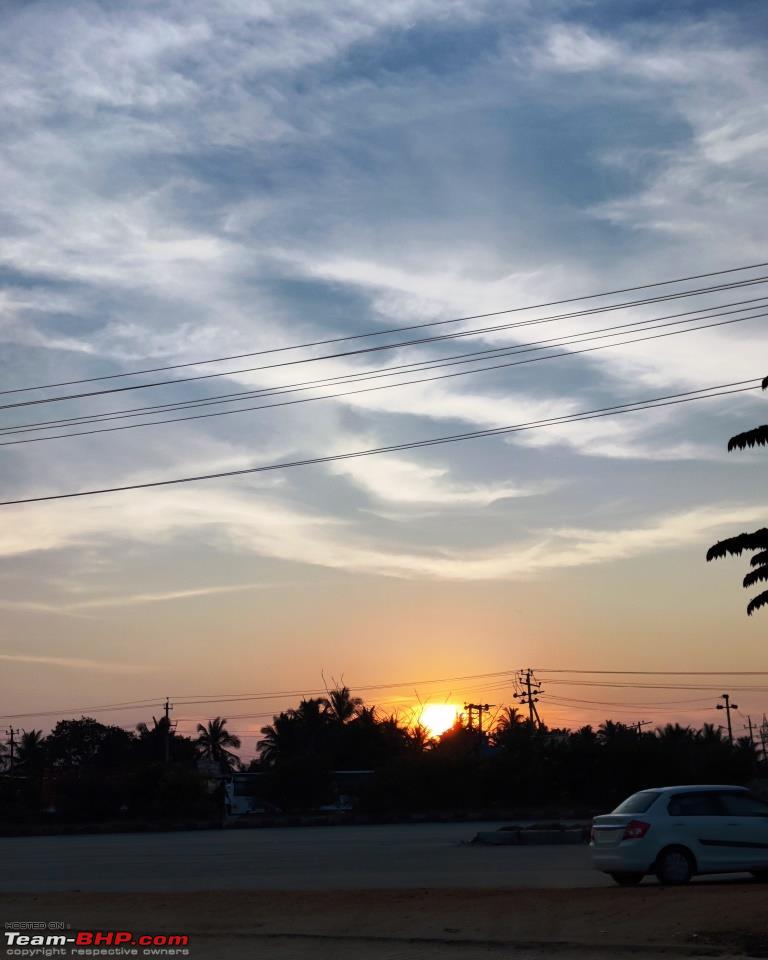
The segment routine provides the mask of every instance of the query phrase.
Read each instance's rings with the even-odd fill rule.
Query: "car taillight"
[[[644,837],[650,828],[650,823],[637,820],[632,820],[627,825],[623,835],[623,839],[638,839]]]
[[[591,826],[590,835],[590,842],[593,843],[596,841],[596,830],[594,825]]]

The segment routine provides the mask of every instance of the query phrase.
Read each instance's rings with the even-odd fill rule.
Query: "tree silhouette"
[[[203,759],[219,764],[222,768],[231,769],[237,768],[240,764],[238,756],[227,748],[231,747],[237,749],[241,747],[241,740],[226,729],[227,719],[217,717],[208,721],[207,725],[197,724],[197,730],[198,734],[197,743],[198,752]]]
[[[743,587],[748,588],[768,580],[768,528],[762,528],[751,533],[744,533],[718,542],[709,549],[706,556],[707,561],[728,556],[740,555],[744,552],[754,552],[750,565],[754,568],[743,578]],[[762,425],[756,428],[731,437],[728,443],[728,451],[741,450],[758,446],[768,446],[768,425]],[[751,598],[747,606],[747,613],[751,616],[753,612],[768,604],[768,589]],[[768,389],[768,376],[762,382],[762,390]]]
[[[134,740],[133,735],[120,727],[112,725],[105,725],[88,716],[77,719],[59,721],[46,739],[48,756],[53,766],[65,769],[89,766],[98,767],[117,767],[127,763]]]
[[[359,697],[353,697],[348,687],[345,685],[332,689],[328,692],[327,705],[328,713],[332,721],[339,725],[345,724],[356,718],[363,708],[363,700]]]
[[[324,699],[310,698],[302,700],[297,708],[284,711],[274,716],[272,724],[261,727],[262,739],[257,743],[262,761],[270,767],[281,761],[323,752],[329,722],[328,702]]]
[[[29,731],[23,731],[18,747],[17,756],[19,764],[28,770],[35,770],[40,768],[45,761],[45,739],[41,730],[33,730]]]

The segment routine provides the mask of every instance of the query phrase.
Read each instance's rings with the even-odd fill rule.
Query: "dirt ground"
[[[1,895],[0,914],[3,922],[27,920],[64,921],[76,929],[119,929],[145,933],[188,933],[192,958],[248,958],[276,960],[417,960],[448,957],[460,960],[499,957],[533,960],[557,955],[582,958],[690,956],[768,956],[768,886],[750,882],[695,884],[686,888],[649,887],[560,890],[442,890],[314,892],[214,892],[163,894],[113,894],[73,893]]]

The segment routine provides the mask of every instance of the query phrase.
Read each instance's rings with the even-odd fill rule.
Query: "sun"
[[[459,708],[454,704],[427,704],[422,709],[419,716],[419,723],[425,727],[431,737],[436,737],[452,727],[459,713]]]

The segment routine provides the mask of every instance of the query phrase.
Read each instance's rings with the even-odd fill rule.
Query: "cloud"
[[[74,657],[60,657],[44,655],[38,656],[23,654],[12,654],[0,653],[0,661],[10,664],[17,663],[38,666],[92,671],[108,673],[138,673],[145,672],[152,668],[146,665],[127,663],[112,662],[105,660],[96,660]]]
[[[153,593],[132,594],[108,597],[98,597],[94,599],[65,604],[62,608],[64,612],[107,608],[114,607],[131,607],[155,603],[161,603],[241,592],[251,592],[273,587],[275,583],[248,583],[218,586],[206,586],[188,589],[171,590]]]
[[[617,12],[598,30],[591,5],[506,4],[422,0],[249,3],[234,0],[143,2],[108,9],[80,0],[73,4],[15,4],[0,33],[6,125],[0,157],[5,186],[0,262],[7,288],[0,307],[4,378],[11,386],[95,376],[141,366],[255,351],[575,296],[762,258],[767,71],[760,37],[734,36],[719,19],[637,24]],[[731,424],[754,420],[755,400],[732,399],[516,434],[503,442],[450,445],[426,455],[377,457],[255,482],[254,478],[1,511],[0,554],[33,589],[8,598],[5,609],[77,616],[251,588],[211,584],[210,556],[253,557],[381,576],[457,582],[520,580],[708,542],[714,531],[758,517],[748,471],[722,452]],[[38,493],[194,474],[534,420],[763,373],[765,321],[560,360],[281,409],[0,451],[5,490]],[[241,375],[135,395],[148,403],[350,372],[538,338],[524,329],[468,338],[465,347],[435,345]],[[126,543],[154,578],[105,587],[77,574],[84,555],[120,572]],[[61,561],[81,590],[58,605],[56,586],[37,573]],[[66,415],[135,405],[125,394],[66,406]],[[200,558],[191,586],[172,562],[159,570],[156,555]],[[573,317],[539,336],[581,332],[604,323]],[[661,307],[611,313],[616,323],[675,312]],[[621,491],[627,513],[607,512],[606,477]],[[690,510],[682,494],[704,479],[706,507]],[[719,480],[743,510],[717,504]]]
[[[541,486],[535,489],[501,483],[461,483],[451,479],[449,468],[426,465],[398,457],[383,457],[342,461],[332,467],[332,472],[350,478],[377,500],[405,506],[441,508],[452,506],[485,507],[503,499],[531,496],[545,492],[545,488]]]
[[[201,538],[203,542],[277,560],[370,574],[444,580],[522,580],[553,570],[610,562],[705,541],[714,530],[729,525],[757,522],[764,513],[765,507],[703,507],[656,518],[641,526],[606,530],[568,527],[528,529],[526,536],[489,547],[422,542],[417,549],[386,545],[386,541],[359,528],[350,517],[343,521],[291,508],[262,493],[258,499],[241,490],[210,488],[193,491],[166,490],[124,495],[118,511],[108,496],[88,503],[72,503],[63,511],[60,504],[38,505],[40,509],[6,508],[4,534],[0,539],[0,556],[19,556],[32,551],[81,547],[93,542],[131,541],[148,546],[163,542],[169,545],[182,534]],[[419,493],[405,491],[405,503],[419,503],[413,497],[426,495],[422,484],[435,482],[435,471],[415,469],[397,462],[389,468],[420,486]],[[182,590],[125,598],[138,603],[198,593]],[[106,605],[98,597],[66,605],[64,609],[85,610]],[[478,490],[449,490],[455,499],[468,494],[473,507],[478,505]]]

